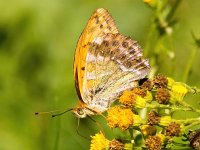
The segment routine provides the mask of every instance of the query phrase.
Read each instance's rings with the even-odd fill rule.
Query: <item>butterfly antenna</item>
[[[93,119],[92,117],[88,116],[89,119],[93,121],[93,122],[97,124],[97,125],[100,129],[105,136],[105,134],[104,130],[101,124]]]
[[[61,113],[59,113],[51,116],[53,117],[61,115],[69,111],[74,110],[72,109],[67,109],[69,110],[64,110],[66,111],[62,112],[61,111],[63,110],[57,110],[44,112],[35,112],[35,115],[39,115],[50,114],[57,112],[61,112]]]
[[[81,118],[78,118],[78,122],[76,130],[77,134],[82,137],[90,141],[91,139],[81,134],[80,133],[78,129],[79,129],[80,119]]]
[[[74,109],[69,109],[65,111],[54,115],[51,116],[54,117],[62,115],[68,112],[73,110]]]

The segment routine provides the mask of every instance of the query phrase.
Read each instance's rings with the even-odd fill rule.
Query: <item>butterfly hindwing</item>
[[[83,83],[84,83],[83,92],[83,98],[87,104],[94,109],[100,109],[101,107],[106,108],[111,103],[125,90],[131,89],[136,86],[135,81],[145,77],[149,72],[149,64],[147,60],[143,58],[140,46],[134,41],[129,38],[124,36],[119,33],[114,34],[112,33],[108,33],[101,37],[96,37],[91,44],[86,56],[85,73]],[[102,102],[105,106],[101,106]]]

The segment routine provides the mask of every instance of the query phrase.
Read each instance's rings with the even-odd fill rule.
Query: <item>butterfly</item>
[[[137,86],[137,81],[143,78],[148,74],[150,70],[150,66],[148,60],[143,58],[142,50],[139,44],[135,41],[130,38],[123,35],[119,32],[115,24],[113,19],[106,9],[100,8],[93,13],[88,22],[85,28],[79,38],[75,52],[74,61],[74,75],[75,85],[77,93],[79,100],[77,106],[73,110],[73,111],[77,117],[82,118],[92,115],[100,114],[104,112],[109,109],[110,105],[126,90],[130,90]]]

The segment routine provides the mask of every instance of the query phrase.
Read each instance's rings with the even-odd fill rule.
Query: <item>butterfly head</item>
[[[86,104],[81,100],[80,99],[77,105],[73,110],[73,113],[79,118],[85,118],[88,114],[89,116],[92,115],[96,114],[96,111],[88,107],[87,104]]]
[[[85,111],[85,108],[83,107],[77,107],[73,109],[73,113],[79,118],[85,118],[87,115]]]

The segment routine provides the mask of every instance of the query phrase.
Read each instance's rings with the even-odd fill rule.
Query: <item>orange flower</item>
[[[134,104],[135,100],[135,94],[131,91],[124,91],[123,95],[119,98],[119,102],[126,106],[132,106]]]
[[[118,127],[123,130],[125,130],[130,127],[133,123],[133,115],[134,115],[132,111],[130,110],[132,109],[122,108],[118,106],[115,107],[111,108],[108,112],[107,120],[109,127],[113,128]]]

